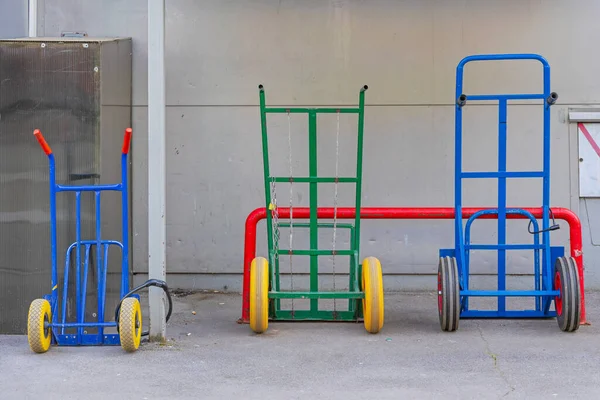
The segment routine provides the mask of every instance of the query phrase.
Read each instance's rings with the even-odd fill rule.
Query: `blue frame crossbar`
[[[558,290],[553,290],[552,273],[555,260],[564,255],[564,247],[550,247],[550,231],[558,229],[558,224],[550,225],[550,106],[554,104],[559,96],[550,90],[550,66],[542,56],[535,54],[492,54],[467,56],[458,63],[456,74],[455,139],[455,249],[440,249],[440,257],[450,256],[456,258],[460,284],[461,318],[512,318],[553,317],[557,314],[549,309],[553,298],[559,295]],[[490,94],[468,95],[463,92],[463,69],[468,62],[493,61],[499,60],[537,60],[543,65],[543,92],[526,94]],[[509,100],[543,100],[543,171],[507,171],[507,106]],[[462,171],[462,110],[468,101],[493,101],[498,103],[498,171]],[[542,207],[543,211],[541,231],[535,217],[525,210],[506,207],[507,178],[541,178],[543,182]],[[498,197],[497,208],[493,209],[481,210],[468,219],[464,228],[462,218],[462,179],[496,179],[498,183]],[[534,290],[526,291],[509,291],[506,287],[506,253],[510,250],[534,250]],[[470,250],[497,250],[497,290],[469,290],[469,254]],[[530,220],[533,227],[534,244],[508,244],[506,240],[506,223],[508,214],[521,214]],[[497,214],[497,244],[470,244],[470,229],[475,219],[486,214]],[[535,310],[506,310],[506,297],[535,297]],[[469,308],[468,297],[497,297],[497,310],[474,310]],[[540,268],[540,250],[542,254]]]

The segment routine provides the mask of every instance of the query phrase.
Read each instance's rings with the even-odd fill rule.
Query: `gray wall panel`
[[[78,0],[44,0],[40,13],[40,35],[58,36],[65,31],[86,31],[90,37],[131,37],[133,41],[133,73],[132,77],[133,85],[133,105],[147,104],[147,0],[114,0],[98,2],[82,2]]]
[[[168,74],[176,78],[169,82],[168,99],[170,104],[257,104],[253,90],[258,82],[283,91],[271,100],[275,103],[312,104],[347,102],[354,98],[354,86],[367,81],[374,90],[370,95],[371,102],[378,104],[436,104],[454,102],[454,65],[467,54],[491,52],[537,52],[545,55],[554,67],[555,90],[559,92],[562,102],[598,102],[600,85],[594,78],[600,59],[594,52],[594,39],[600,40],[600,32],[594,27],[600,4],[592,0],[581,0],[567,3],[554,1],[405,1],[254,1],[240,2],[173,0],[168,2],[167,40]],[[471,91],[506,89],[512,91],[534,86],[541,69],[535,63],[524,63],[525,67],[511,65],[486,68],[473,67],[473,82],[468,86]],[[509,71],[513,80],[506,87],[493,78],[502,70]],[[568,56],[585,58],[575,63],[562,61]],[[202,27],[191,31],[192,26]]]
[[[0,39],[13,38],[27,36],[28,32],[28,1],[0,0]]]
[[[167,165],[168,261],[170,271],[176,273],[209,272],[237,272],[242,258],[244,220],[249,211],[263,204],[262,162],[258,111],[254,107],[200,108],[170,107],[168,113]],[[365,129],[364,206],[453,206],[453,133],[446,128],[453,118],[453,107],[367,107]],[[430,273],[434,267],[438,245],[452,242],[451,222],[445,234],[434,232],[441,222],[379,222],[363,224],[363,250],[381,256],[387,272],[396,273],[417,272],[421,265]],[[552,144],[555,156],[552,201],[553,206],[569,206],[569,190],[568,146],[562,146],[568,139],[564,124],[558,124],[557,117],[560,112],[558,106],[554,111],[555,133]],[[488,121],[476,118],[465,123],[473,129],[466,134],[465,157],[479,159],[480,168],[495,167],[479,142],[491,143],[496,130],[487,128]],[[524,147],[535,144],[536,138],[527,118],[538,107],[528,106],[511,107],[512,124],[523,128],[523,139],[509,141],[509,150],[516,154]],[[530,189],[532,182],[510,182],[508,204],[522,206],[537,206],[542,199]],[[489,184],[490,191],[483,191],[479,185],[465,185],[464,195],[467,206],[493,205],[495,186]],[[528,160],[509,156],[509,166],[534,169],[541,166],[541,155],[538,150]],[[531,241],[526,222],[509,222],[512,241]],[[479,242],[495,239],[495,222],[481,220],[474,227],[488,227],[479,231]],[[287,148],[281,144],[272,158],[281,161],[273,173],[287,174]],[[287,125],[269,122],[271,135],[287,144]],[[289,205],[289,184],[277,184],[277,194],[280,204]],[[303,153],[302,148],[293,148],[294,168],[299,171],[306,169],[306,160],[298,157]],[[320,198],[324,206],[333,206],[333,191],[323,185]],[[356,141],[355,128],[340,133],[342,144]],[[351,192],[340,186],[340,205],[352,204]],[[323,143],[323,161],[327,160],[327,149],[332,163],[335,151],[330,141]],[[294,141],[305,132],[306,124],[301,121],[292,128]],[[320,123],[323,137],[335,135],[332,124]],[[492,269],[495,265],[493,253],[486,252],[484,259]],[[493,108],[478,107],[481,114],[493,116]],[[564,244],[566,229],[555,234],[557,241]],[[300,200],[294,197],[294,204],[307,206],[307,195]],[[341,153],[342,166],[345,158],[354,158],[354,153]],[[526,264],[519,271],[525,272],[530,264]]]
[[[595,28],[595,17],[600,11],[600,3],[593,0],[578,0],[567,3],[555,1],[493,1],[460,0],[449,2],[440,0],[418,1],[282,1],[268,0],[243,2],[210,0],[201,3],[191,0],[168,0],[167,5],[167,74],[177,79],[169,79],[167,91],[169,104],[257,104],[252,92],[258,82],[285,90],[272,101],[299,104],[339,102],[354,98],[353,84],[369,81],[372,87],[384,89],[370,95],[374,103],[397,104],[437,104],[453,102],[455,65],[466,54],[488,52],[535,52],[543,54],[552,64],[556,90],[564,103],[599,103],[600,83],[594,83],[595,70],[600,66],[600,57],[596,56],[593,43],[600,39],[600,32]],[[147,50],[146,0],[109,0],[100,5],[69,0],[45,0],[45,35],[59,35],[61,31],[85,30],[92,36],[130,36],[134,38],[134,104],[146,104]],[[474,72],[471,91],[501,89],[518,90],[535,84],[538,70],[534,62],[530,67],[497,66]],[[504,69],[514,74],[507,87],[500,87],[492,77]],[[579,62],[563,61],[567,56],[575,57]]]
[[[233,273],[241,270],[244,216],[263,202],[258,108],[237,106],[258,105],[257,83],[266,84],[268,104],[355,104],[357,87],[368,83],[366,123],[364,205],[451,206],[453,202],[453,103],[456,63],[467,54],[492,52],[535,52],[543,55],[551,62],[553,87],[561,98],[552,113],[552,205],[580,208],[574,195],[577,164],[570,128],[564,117],[567,105],[599,103],[600,83],[595,79],[600,61],[594,46],[600,38],[596,22],[600,4],[596,0],[556,1],[439,1],[277,1],[273,0],[221,1],[167,0],[167,180],[168,267],[170,272],[189,273],[208,272]],[[93,35],[133,36],[134,163],[133,167],[134,267],[139,273],[147,270],[147,190],[146,122],[146,0],[112,0],[103,2],[103,7],[71,0],[46,0],[44,19],[46,34],[55,35],[64,30],[84,30]],[[388,273],[433,272],[439,246],[452,246],[451,222],[377,222],[364,223],[363,254],[380,255]],[[466,87],[471,92],[533,90],[541,86],[540,69],[534,62],[517,65],[468,65]],[[530,106],[513,106],[509,112],[509,167],[539,166],[541,113]],[[495,166],[495,110],[489,106],[469,107],[465,147],[474,158],[466,166]],[[534,205],[539,197],[529,181],[509,185],[511,204]],[[494,185],[466,187],[471,205],[492,205],[496,197]],[[239,275],[207,279],[206,285],[238,285]],[[494,223],[481,222],[481,240],[494,238]],[[279,138],[274,152],[283,158],[287,151],[285,138]],[[516,270],[527,270],[530,258],[516,256]],[[525,226],[516,225],[517,239],[530,239]],[[385,280],[390,289],[409,285],[401,280]],[[493,269],[493,260],[482,256],[482,271]],[[565,243],[566,226],[556,234],[556,243]],[[589,287],[600,287],[600,277],[587,279]],[[294,128],[299,136],[306,126],[295,120]],[[285,122],[274,122],[271,129],[282,129],[285,136]],[[299,161],[303,142],[299,140],[297,145]]]

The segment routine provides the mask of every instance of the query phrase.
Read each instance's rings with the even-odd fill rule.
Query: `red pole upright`
[[[454,219],[455,209],[451,207],[366,207],[361,209],[361,219]],[[256,246],[257,226],[260,221],[266,218],[266,210],[264,207],[253,210],[247,217],[245,227],[245,236],[242,305],[242,315],[237,323],[249,323],[250,265],[256,254]],[[577,215],[567,208],[551,208],[555,218],[565,220],[570,226],[570,254],[576,259],[580,281],[581,297],[582,303],[580,324],[589,325],[586,319],[582,241],[581,223]],[[355,215],[355,208],[337,208],[337,218],[344,219],[353,219]],[[306,219],[310,217],[310,209],[306,207],[294,208],[293,217],[299,219]],[[317,213],[318,218],[327,219],[333,218],[334,208],[318,208]],[[463,208],[462,219],[467,219],[476,212],[485,208]],[[537,218],[542,218],[542,208],[523,208]],[[290,217],[290,208],[279,208],[279,217],[284,219]],[[522,219],[527,218],[520,214],[508,214],[506,219]],[[497,214],[489,214],[478,217],[482,219],[497,219]]]

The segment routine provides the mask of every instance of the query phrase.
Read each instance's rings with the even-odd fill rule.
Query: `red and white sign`
[[[579,149],[579,191],[580,197],[600,197],[600,123],[580,123],[578,125]]]

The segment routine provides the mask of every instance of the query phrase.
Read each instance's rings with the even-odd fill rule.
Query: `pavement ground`
[[[379,334],[368,334],[361,323],[270,323],[268,331],[260,336],[252,333],[248,325],[236,324],[241,312],[241,295],[201,292],[174,297],[174,313],[168,325],[166,343],[144,343],[137,352],[128,354],[119,347],[53,347],[45,354],[35,354],[30,351],[25,336],[0,336],[0,399],[341,399],[588,399],[600,398],[600,293],[586,293],[589,326],[583,326],[574,333],[561,332],[555,320],[461,320],[459,330],[452,333],[442,332],[439,326],[435,293],[386,293],[385,326]]]

